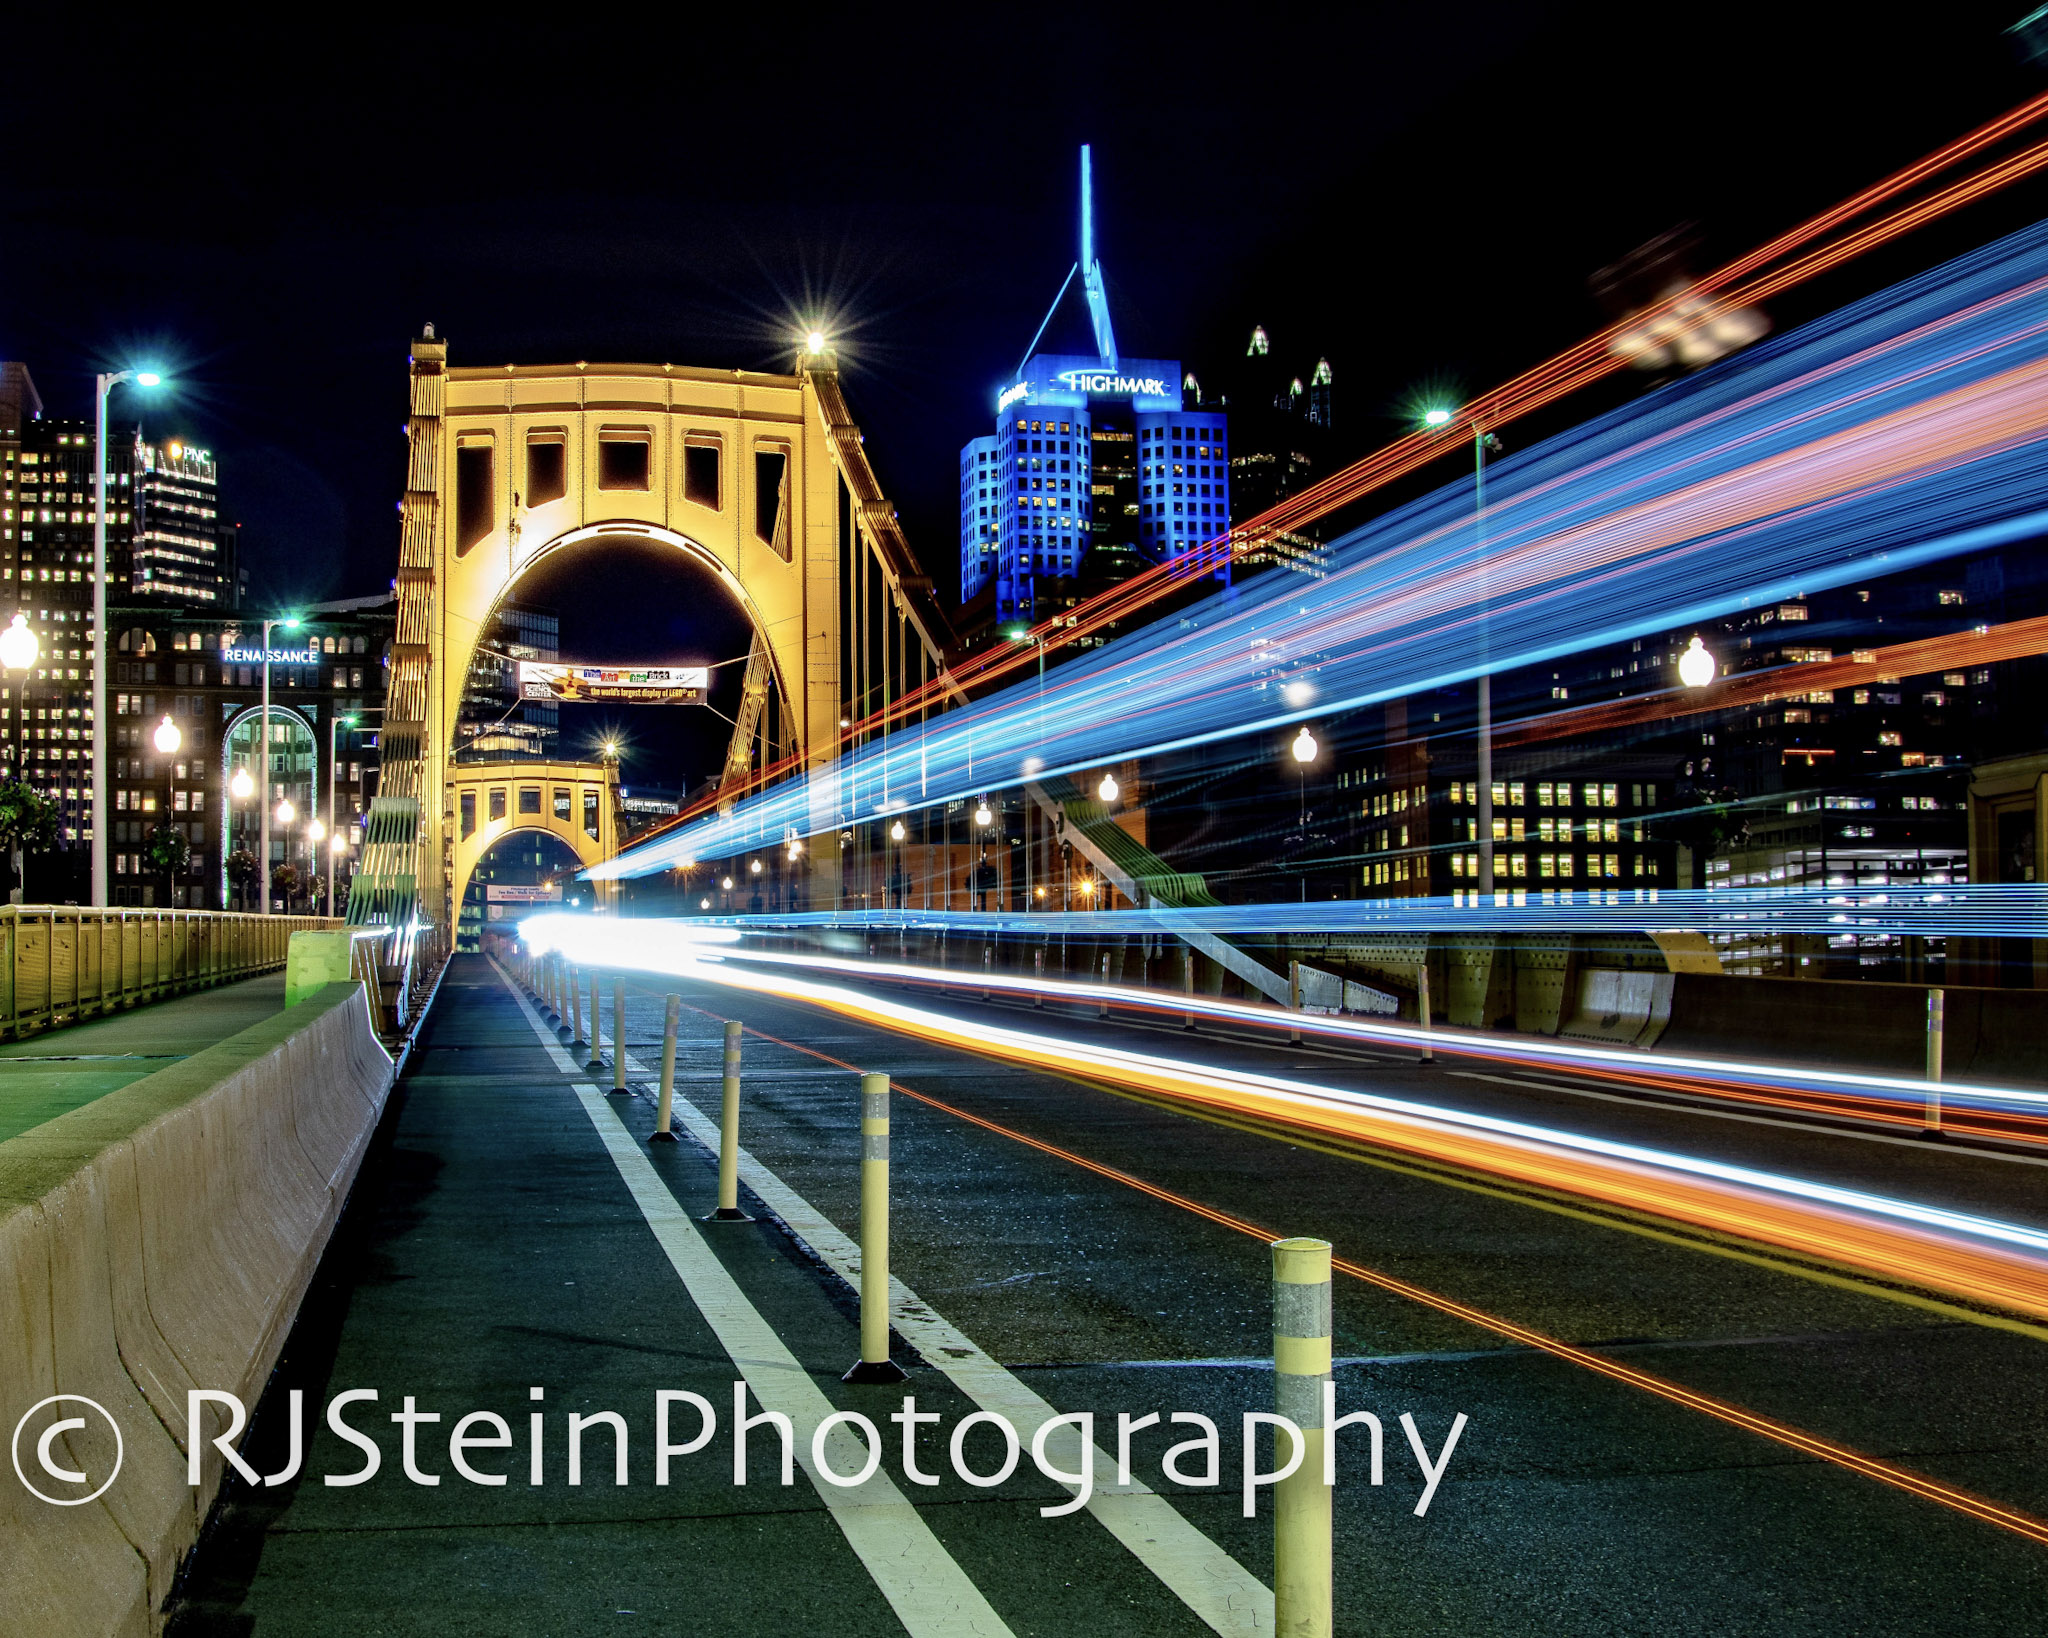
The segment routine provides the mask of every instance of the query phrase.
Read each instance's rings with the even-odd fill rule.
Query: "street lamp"
[[[1486,454],[1502,452],[1499,438],[1486,430],[1476,416],[1471,418],[1474,447],[1475,513],[1475,554],[1479,577],[1479,631],[1481,671],[1476,680],[1475,738],[1478,809],[1477,829],[1479,879],[1477,901],[1484,903],[1494,895],[1494,864],[1491,697],[1486,606],[1488,597],[1484,518]],[[1443,428],[1455,418],[1452,410],[1436,406],[1424,412],[1422,423],[1429,428]]]
[[[1119,786],[1112,774],[1105,773],[1098,787],[1098,797],[1106,804],[1112,804],[1117,801],[1119,794]]]
[[[106,689],[106,559],[108,400],[114,387],[131,382],[146,389],[162,385],[162,375],[153,370],[124,370],[97,374],[96,387],[93,582],[93,611],[91,691],[92,753],[88,832],[90,836],[90,891],[93,907],[105,907],[108,902],[108,825],[103,821],[108,807],[108,775]]]
[[[1320,746],[1305,723],[1300,729],[1291,746],[1292,755],[1297,765],[1300,800],[1300,826],[1306,832],[1305,774],[1307,765],[1314,761]]]
[[[0,633],[0,669],[25,671],[34,665],[41,646],[35,633],[27,624],[26,615],[17,611],[8,627]]]
[[[182,735],[171,716],[166,713],[153,733],[152,741],[157,751],[166,755],[175,754],[182,742]]]
[[[981,800],[978,804],[973,816],[975,824],[979,827],[985,828],[993,824],[993,815],[985,800]]]
[[[259,878],[264,884],[262,913],[270,914],[270,898],[268,889],[270,828],[269,778],[271,754],[269,729],[271,717],[270,635],[273,629],[298,630],[303,623],[298,616],[267,617],[262,623],[262,694],[260,739],[261,748],[259,784],[260,792],[260,853]]]
[[[1716,678],[1717,666],[1713,654],[1705,647],[1702,639],[1695,634],[1677,663],[1681,681],[1687,687],[1697,689],[1706,687]]]
[[[280,799],[276,805],[275,816],[280,825],[289,825],[296,818],[296,810],[294,804],[286,797]]]
[[[899,819],[892,822],[889,832],[890,839],[897,842],[904,841],[906,832],[903,822]]]
[[[327,829],[333,832],[337,845],[330,848],[327,871],[327,903],[331,915],[334,902],[337,857],[345,850],[346,844],[342,839],[337,816],[338,732],[343,729],[354,730],[360,718],[355,714],[330,717],[330,743],[327,812]]]
[[[247,800],[254,788],[254,781],[251,777],[246,766],[241,766],[236,769],[230,781],[231,794],[235,800]]]

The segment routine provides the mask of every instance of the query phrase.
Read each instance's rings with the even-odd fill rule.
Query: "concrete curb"
[[[83,1394],[107,1409],[120,1429],[125,1450],[119,1478],[97,1502],[58,1508],[31,1496],[11,1467],[0,1472],[0,1607],[7,1630],[79,1638],[143,1637],[160,1629],[162,1604],[220,1486],[222,1461],[210,1453],[198,1488],[186,1485],[186,1392],[194,1386],[229,1390],[254,1409],[368,1148],[393,1080],[393,1061],[378,1042],[360,984],[331,983],[298,1006],[0,1145],[0,1434],[10,1435],[27,1409],[53,1393]],[[61,1440],[73,1467],[103,1475],[111,1465],[112,1437],[102,1425]]]

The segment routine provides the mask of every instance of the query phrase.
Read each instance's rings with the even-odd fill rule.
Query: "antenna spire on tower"
[[[1092,158],[1090,145],[1082,144],[1080,156],[1081,206],[1080,225],[1080,266],[1101,362],[1112,372],[1120,367],[1101,266],[1095,254],[1092,188]]]

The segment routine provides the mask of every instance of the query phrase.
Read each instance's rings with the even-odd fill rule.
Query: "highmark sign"
[[[1127,400],[1135,411],[1147,413],[1173,412],[1182,408],[1177,362],[1158,359],[1122,359],[1113,367],[1107,360],[1086,355],[1042,354],[1029,358],[1017,379],[998,391],[996,405],[999,416],[1020,405],[1085,407],[1091,400]]]
[[[1070,392],[1117,396],[1164,396],[1168,389],[1163,378],[1130,376],[1104,371],[1067,370],[1058,373],[1054,378]]]

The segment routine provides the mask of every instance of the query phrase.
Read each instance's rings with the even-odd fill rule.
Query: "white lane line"
[[[1114,1485],[1115,1459],[1096,1445],[1094,1471],[1108,1478],[1099,1482],[1087,1510],[1206,1625],[1222,1635],[1269,1634],[1275,1631],[1274,1595],[1258,1578],[1196,1528],[1166,1499],[1135,1479],[1127,1488]],[[981,1408],[1001,1414],[1019,1429],[1034,1429],[1061,1413],[997,1363],[959,1329],[892,1274],[892,1315],[898,1332]],[[858,1244],[742,1146],[738,1154],[741,1178],[815,1255],[857,1291],[860,1287],[861,1259]],[[674,1116],[715,1155],[721,1142],[717,1126],[685,1096],[674,1103]],[[1079,1433],[1069,1423],[1046,1441],[1051,1464],[1079,1472],[1071,1464],[1080,1456]],[[515,987],[513,992],[545,1043],[552,1047],[554,1038]],[[627,1050],[628,1072],[645,1079],[650,1071]]]
[[[2048,1167],[2048,1158],[2015,1154],[2004,1151],[1929,1144],[1927,1140],[1816,1124],[1790,1119],[1605,1092],[1556,1081],[1452,1070],[1444,1072],[1451,1077],[1564,1093],[1574,1096],[1624,1105],[1635,1110],[1663,1111],[1751,1124],[1761,1124],[1810,1134],[1906,1147],[1923,1154],[1995,1160]]]
[[[1098,1483],[1087,1510],[1210,1628],[1221,1634],[1272,1634],[1275,1620],[1273,1592],[1181,1515],[1170,1502],[1134,1478],[1129,1486],[1114,1485],[1115,1460],[1095,1445],[1093,1471],[1109,1478]],[[999,1364],[952,1323],[892,1274],[892,1318],[897,1332],[981,1408],[1001,1414],[1019,1429],[1035,1429],[1061,1413]],[[741,1178],[815,1255],[857,1291],[860,1287],[862,1260],[858,1244],[743,1146],[738,1155]],[[674,1104],[674,1115],[715,1155],[721,1142],[718,1127],[686,1097]],[[1051,1465],[1081,1471],[1072,1465],[1081,1455],[1079,1430],[1067,1423],[1046,1441]],[[628,1051],[628,1073],[649,1074]],[[849,1120],[855,1110],[849,1090]]]
[[[763,1409],[788,1415],[793,1427],[795,1457],[848,1542],[912,1638],[1013,1638],[1009,1629],[883,1470],[858,1487],[839,1487],[822,1480],[812,1465],[812,1433],[836,1409],[739,1287],[669,1191],[635,1138],[628,1132],[595,1086],[581,1080],[572,1087],[660,1247]],[[827,1435],[826,1454],[833,1471],[851,1475],[866,1464],[863,1442],[841,1423]],[[514,988],[513,994],[560,1069],[572,1076],[581,1072]],[[763,1430],[761,1470],[777,1471],[776,1435],[772,1428]]]

